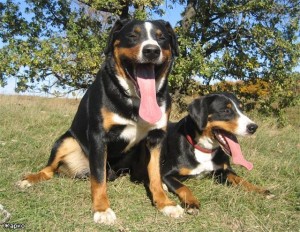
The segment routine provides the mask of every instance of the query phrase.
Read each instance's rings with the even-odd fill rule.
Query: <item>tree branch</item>
[[[121,8],[116,6],[112,4],[107,7],[98,7],[96,10],[109,13],[115,13],[120,10],[121,12],[120,17],[121,19],[125,19],[130,17],[129,12],[129,7],[130,1],[124,0],[120,0],[119,3],[120,6],[122,6]],[[80,3],[89,7],[93,8],[92,1],[76,0]]]

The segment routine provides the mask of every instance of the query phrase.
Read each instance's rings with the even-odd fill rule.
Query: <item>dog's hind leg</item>
[[[234,173],[234,172],[227,170],[224,173],[226,177],[226,181],[233,186],[239,186],[250,192],[255,192],[264,195],[268,198],[272,198],[274,195],[268,190],[261,187],[255,185],[249,182]]]
[[[73,138],[69,132],[67,132],[56,141],[52,149],[51,154],[49,158],[47,166],[40,171],[36,173],[32,173],[27,175],[20,181],[16,184],[21,188],[31,187],[33,184],[51,179],[56,172],[62,173],[68,176],[73,177],[80,177],[85,174],[89,174],[89,167],[87,158],[85,157],[81,148],[77,141]]]

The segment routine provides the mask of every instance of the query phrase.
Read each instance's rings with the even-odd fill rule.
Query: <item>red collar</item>
[[[217,148],[211,149],[204,148],[200,146],[197,144],[196,143],[192,138],[190,135],[186,134],[186,138],[189,143],[196,149],[202,152],[210,154],[212,154],[215,150],[216,152]]]
[[[185,136],[188,142],[196,149],[204,153],[211,154],[219,148],[209,149],[202,147],[195,142],[192,137],[188,134],[186,129],[186,125],[184,125],[184,130]],[[185,122],[186,124],[186,119]]]

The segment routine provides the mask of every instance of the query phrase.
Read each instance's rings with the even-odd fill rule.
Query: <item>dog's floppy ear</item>
[[[214,95],[209,95],[195,100],[189,105],[188,109],[189,115],[194,122],[197,126],[199,131],[203,131],[205,128],[208,122],[209,106],[211,104],[215,97]]]
[[[157,20],[157,21],[165,26],[167,30],[170,37],[171,41],[172,54],[175,56],[178,56],[179,55],[179,51],[177,38],[175,33],[172,27],[169,22],[162,20]]]
[[[192,102],[188,107],[188,109],[189,115],[194,122],[197,126],[197,129],[199,129],[199,131],[203,131],[207,124],[208,120],[208,106],[206,102],[205,98],[201,98],[203,99],[197,99]]]
[[[104,54],[106,55],[110,53],[111,51],[112,53],[113,47],[114,37],[115,33],[121,30],[124,26],[126,24],[130,21],[129,19],[126,19],[122,20],[117,20],[112,28],[108,37],[108,39],[106,47],[104,50]]]

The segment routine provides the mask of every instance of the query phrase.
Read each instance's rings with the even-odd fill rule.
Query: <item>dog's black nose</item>
[[[249,124],[247,125],[247,129],[248,133],[253,134],[254,134],[256,130],[258,127],[258,125],[254,123]]]
[[[145,45],[143,48],[142,52],[145,57],[150,60],[157,59],[160,55],[160,47],[156,45],[151,45],[151,44],[149,45]]]

